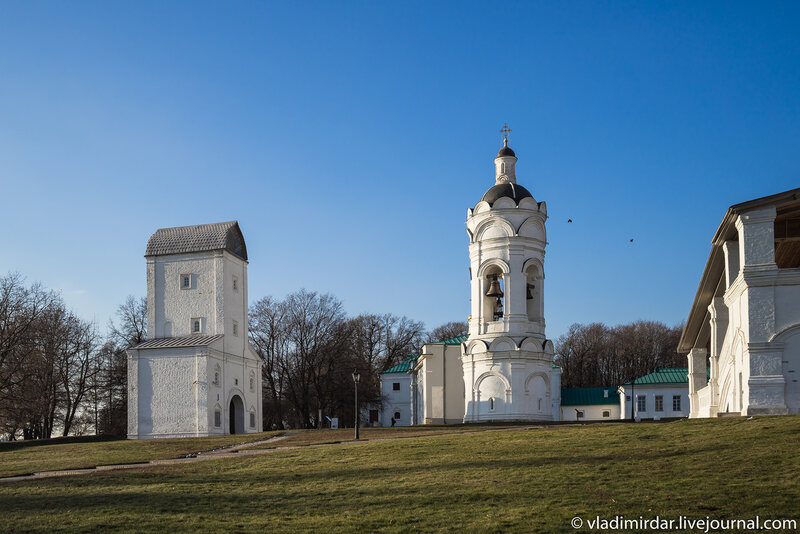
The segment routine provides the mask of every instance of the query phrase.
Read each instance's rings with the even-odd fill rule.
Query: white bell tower
[[[466,223],[470,241],[469,247],[471,282],[471,314],[469,324],[469,340],[463,346],[462,360],[465,385],[465,422],[525,420],[557,420],[560,409],[560,369],[553,367],[554,345],[545,336],[544,299],[544,268],[547,212],[545,202],[537,202],[526,188],[517,184],[515,170],[517,159],[513,150],[508,147],[508,128],[504,125],[502,147],[495,158],[495,185],[490,188],[474,208],[468,210]]]

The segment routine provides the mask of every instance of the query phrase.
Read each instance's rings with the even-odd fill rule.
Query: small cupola
[[[496,171],[496,184],[500,184],[509,183],[516,184],[515,167],[517,159],[513,150],[508,145],[508,134],[511,130],[505,125],[501,132],[504,136],[503,141],[503,146],[498,152],[494,160]]]

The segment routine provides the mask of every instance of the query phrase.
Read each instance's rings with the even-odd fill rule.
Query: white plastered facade
[[[462,345],[462,366],[464,389],[463,422],[497,421],[558,420],[560,416],[560,369],[553,367],[553,343],[545,337],[544,298],[544,269],[547,211],[545,202],[538,202],[524,189],[516,185],[515,166],[518,158],[505,146],[495,159],[495,186],[511,192],[511,196],[486,199],[492,190],[472,209],[468,209],[466,224],[470,240],[469,247],[471,282],[471,314],[469,322],[469,340]],[[502,287],[503,314],[498,319],[494,317],[496,299],[486,295],[494,276]]]
[[[128,351],[128,437],[134,439],[219,435],[261,431],[261,361],[247,340],[247,261],[225,249],[147,256],[147,311],[148,341]]]
[[[381,387],[381,397],[382,401],[381,406],[382,411],[381,418],[381,426],[388,427],[392,426],[391,421],[393,417],[395,420],[395,426],[411,426],[411,377],[408,372],[399,372],[395,373],[384,373],[380,375]]]
[[[680,350],[688,352],[690,417],[713,417],[728,414],[753,415],[800,413],[800,270],[797,263],[800,215],[799,189],[733,206],[729,209],[712,243],[712,251],[680,343]],[[776,261],[776,247],[783,247],[780,255],[785,259],[780,268]]]

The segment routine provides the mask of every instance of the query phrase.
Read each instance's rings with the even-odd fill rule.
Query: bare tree
[[[312,410],[316,402],[318,408],[324,409],[325,398],[320,398],[315,394],[314,387],[319,388],[324,375],[330,370],[332,359],[326,353],[331,347],[331,341],[337,333],[338,326],[345,320],[341,302],[331,295],[307,291],[303,289],[286,297],[286,314],[288,337],[290,348],[285,361],[288,379],[286,388],[287,398],[296,410],[302,425],[308,427],[313,427]]]
[[[44,311],[49,308],[56,297],[52,292],[47,291],[37,284],[26,287],[22,276],[17,273],[11,273],[0,278],[0,410],[9,393],[9,389],[25,380],[28,376],[25,372],[24,360],[32,348],[32,334],[37,322]]]
[[[264,428],[275,426],[279,428],[285,428],[285,416],[283,407],[284,399],[284,392],[288,375],[288,366],[286,361],[289,349],[286,304],[269,296],[261,299],[251,306],[250,311],[249,335],[251,343],[262,360],[262,381],[265,386],[265,398],[267,402],[264,411]]]
[[[62,427],[63,437],[69,435],[79,409],[85,408],[84,401],[88,399],[89,382],[98,371],[96,361],[99,356],[97,352],[97,341],[98,337],[95,326],[90,323],[83,322],[72,316],[68,318],[70,325],[64,350],[59,359],[59,372],[62,390]]]
[[[425,343],[434,343],[468,334],[469,329],[469,324],[465,321],[453,321],[441,325],[433,329],[426,337]]]
[[[676,351],[682,326],[668,327],[661,323],[649,321],[637,321],[630,324],[610,328],[600,323],[594,323],[587,325],[573,324],[566,333],[556,341],[556,362],[562,369],[562,386],[567,387],[592,387],[615,386],[637,377],[642,376],[659,368],[685,366],[684,360]]]
[[[147,328],[146,321],[147,315],[146,298],[142,297],[137,298],[131,295],[126,298],[124,303],[117,307],[117,321],[109,320],[109,326],[110,338],[119,346],[126,349],[143,342],[147,337]]]

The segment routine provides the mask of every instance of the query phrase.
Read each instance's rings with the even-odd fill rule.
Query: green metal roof
[[[418,356],[412,356],[405,361],[398,364],[380,373],[380,374],[399,373],[404,373],[408,372],[411,368],[413,363],[418,359]]]
[[[446,345],[459,345],[464,342],[469,338],[468,334],[459,336],[429,344]]]
[[[670,368],[666,369],[658,369],[651,373],[638,378],[634,380],[635,385],[647,385],[670,384],[688,384],[688,368]],[[624,385],[630,385],[629,381]]]
[[[563,388],[561,391],[561,406],[592,405],[615,405],[619,404],[619,397],[617,392],[617,388],[609,388],[598,387],[594,388]],[[606,391],[608,396],[606,397]]]

